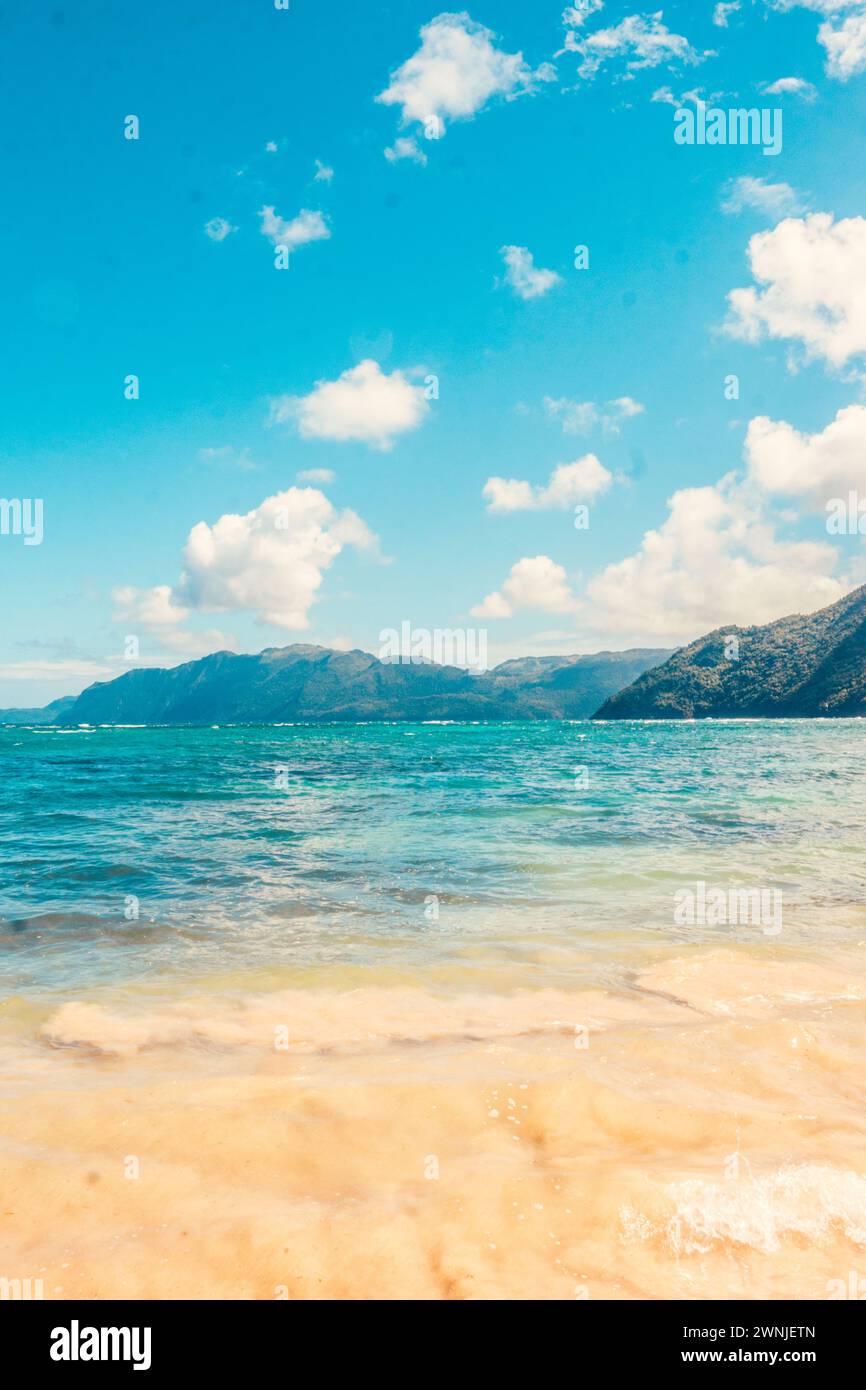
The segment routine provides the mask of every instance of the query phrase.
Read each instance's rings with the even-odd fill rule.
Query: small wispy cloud
[[[275,246],[284,245],[291,251],[300,246],[316,241],[330,238],[331,232],[326,219],[321,212],[302,209],[294,219],[287,221],[277,215],[274,206],[264,206],[259,213],[261,221],[261,231]]]
[[[796,95],[808,102],[812,102],[816,99],[817,91],[813,84],[801,78],[795,76],[779,77],[774,82],[764,85],[761,90],[767,95]]]
[[[506,267],[506,281],[522,299],[528,300],[540,297],[561,281],[562,277],[553,270],[535,267],[533,254],[525,247],[506,245],[499,250]]]
[[[256,466],[250,458],[250,451],[248,447],[238,450],[230,445],[204,447],[198,450],[198,457],[201,461],[209,463],[222,463],[228,466],[237,468],[243,471],[252,471]]]
[[[333,470],[325,468],[315,468],[300,471],[296,476],[297,482],[302,482],[325,485],[333,482],[336,476]]]
[[[737,214],[749,209],[769,216],[777,220],[787,216],[796,215],[804,210],[803,200],[793,187],[785,182],[771,183],[759,177],[741,176],[732,181],[728,186],[727,196],[721,205],[722,211],[728,214]]]
[[[585,80],[592,80],[604,65],[621,61],[629,72],[677,62],[687,65],[696,65],[712,54],[696,50],[687,38],[668,29],[664,23],[661,11],[647,16],[633,14],[627,16],[617,25],[587,33],[583,28],[587,15],[599,7],[574,6],[564,12],[563,18],[566,28],[563,47],[556,56],[574,52],[583,59],[577,73]]]
[[[612,399],[603,406],[591,401],[581,402],[567,398],[557,398],[545,397],[543,401],[545,411],[549,418],[558,420],[564,434],[588,434],[599,427],[608,436],[619,434],[623,421],[643,413],[645,408],[643,404],[628,396]]]
[[[205,234],[213,241],[218,242],[222,242],[230,235],[238,230],[236,226],[234,226],[226,219],[222,217],[214,217],[204,224],[204,228]]]
[[[702,94],[703,88],[693,89],[683,92],[681,96],[676,96],[670,86],[664,86],[654,91],[651,97],[651,102],[668,104],[678,109],[684,107],[687,102],[691,102],[697,108],[706,107],[708,103],[714,101],[719,94],[714,94],[705,98]]]
[[[392,146],[386,147],[384,152],[387,160],[392,163],[407,159],[422,165],[427,165],[427,157],[414,137],[398,137]]]

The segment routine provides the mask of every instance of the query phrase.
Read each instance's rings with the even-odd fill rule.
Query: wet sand
[[[0,1276],[43,1280],[46,1298],[387,1299],[824,1299],[866,1274],[866,1125],[863,1108],[866,945],[823,959],[764,943],[658,951],[615,987],[522,991],[385,983],[355,988],[215,989],[213,980],[186,994],[89,996],[32,1007],[8,1004],[0,1014]]]

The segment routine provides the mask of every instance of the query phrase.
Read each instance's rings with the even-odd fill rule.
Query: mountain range
[[[269,723],[301,721],[424,720],[667,719],[866,716],[866,584],[830,606],[809,615],[795,615],[761,626],[720,628],[675,651],[647,648],[587,655],[529,657],[507,661],[484,673],[421,661],[383,661],[361,650],[341,651],[305,644],[266,649],[255,656],[222,651],[172,668],[137,668],[40,709],[0,710],[0,723],[47,725]]]
[[[269,648],[256,655],[238,655],[224,651],[172,668],[136,668],[110,681],[93,684],[73,700],[58,702],[44,711],[0,711],[0,721],[64,724],[189,724],[383,720],[529,720],[589,717],[602,701],[670,654],[667,650],[645,649],[592,655],[517,659],[480,674],[427,662],[384,662],[358,649],[346,652],[298,643],[284,648]]]

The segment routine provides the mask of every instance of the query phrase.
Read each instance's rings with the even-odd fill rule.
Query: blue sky
[[[492,660],[521,654],[676,644],[726,622],[756,622],[823,605],[863,579],[859,536],[827,535],[826,502],[851,488],[866,497],[866,159],[866,7],[861,0],[666,4],[661,12],[631,4],[483,3],[451,16],[427,3],[351,6],[154,0],[145,7],[20,5],[4,12],[2,275],[2,497],[43,500],[42,544],[0,534],[3,604],[0,705],[34,705],[129,669],[124,640],[136,636],[140,663],[170,665],[224,645],[244,652],[300,640],[376,651],[384,627],[484,627]],[[774,158],[755,144],[683,146],[674,142],[675,110],[781,109],[784,147]],[[589,269],[575,269],[575,246],[589,247]],[[124,138],[126,116],[139,117],[139,139]],[[276,244],[289,246],[288,269],[275,268]],[[127,375],[139,377],[139,399],[124,398]],[[575,505],[588,507],[589,528],[575,529]],[[725,398],[729,376],[739,378],[739,399]]]

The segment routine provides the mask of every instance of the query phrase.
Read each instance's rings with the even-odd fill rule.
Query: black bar
[[[268,1367],[294,1377],[300,1370],[296,1357],[302,1352],[316,1359],[323,1375],[334,1354],[333,1333],[320,1347],[313,1338],[317,1305],[294,1306],[285,1302],[57,1302],[0,1302],[0,1318],[7,1354],[25,1371],[51,1372],[52,1377],[133,1374],[136,1359],[142,1376],[189,1371],[247,1375]],[[553,1314],[566,1343],[552,1343],[547,1352],[536,1341],[531,1352],[511,1313],[501,1350],[515,1337],[514,1352],[530,1355],[538,1371],[548,1358],[566,1374],[569,1363],[575,1374],[592,1366],[613,1373],[663,1374],[674,1368],[701,1373],[704,1367],[716,1365],[729,1371],[801,1366],[826,1376],[858,1365],[864,1329],[863,1309],[840,1302],[595,1302],[574,1300],[560,1325],[561,1308]],[[360,1373],[364,1346],[370,1352],[375,1337],[377,1362],[386,1359],[388,1342],[410,1376],[416,1372],[399,1350],[409,1319],[428,1317],[416,1305],[401,1305],[398,1321],[389,1320],[387,1329],[377,1330],[366,1322],[346,1329],[352,1337],[354,1372]],[[442,1362],[452,1376],[459,1362],[454,1344],[442,1343]],[[436,1360],[436,1346],[424,1343],[423,1364],[427,1376]],[[327,1319],[353,1319],[353,1312],[328,1306]],[[52,1351],[70,1356],[77,1350],[79,1359],[53,1359]],[[107,1359],[83,1359],[95,1348]],[[464,1335],[479,1324],[463,1324],[459,1325]],[[115,1348],[128,1359],[111,1359]]]

